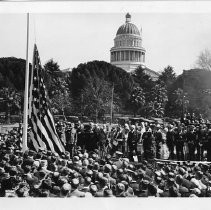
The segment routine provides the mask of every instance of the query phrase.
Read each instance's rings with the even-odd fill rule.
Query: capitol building
[[[157,79],[159,75],[158,73],[146,67],[145,62],[145,57],[146,51],[144,47],[142,45],[142,35],[139,30],[135,24],[131,23],[131,16],[128,12],[126,15],[126,20],[124,24],[119,27],[117,31],[116,36],[114,39],[114,46],[111,48],[110,53],[110,63],[127,71],[127,72],[131,72],[135,70],[138,66],[142,66],[144,69],[145,73],[152,77],[153,81]]]

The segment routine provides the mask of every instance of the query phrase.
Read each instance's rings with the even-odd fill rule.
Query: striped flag
[[[30,137],[33,143],[33,145],[36,151],[40,149],[51,150],[52,152],[56,152],[60,153],[65,151],[64,147],[57,134],[53,117],[48,106],[47,95],[43,79],[43,71],[41,65],[36,43],[34,47],[33,60],[32,71],[31,76],[31,80],[29,98],[29,121],[31,128],[30,133]]]

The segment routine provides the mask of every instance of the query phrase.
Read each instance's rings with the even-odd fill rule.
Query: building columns
[[[128,50],[119,50],[121,51],[117,51],[111,52],[111,58],[110,58],[112,62],[114,62],[119,61],[119,62],[123,61],[140,62],[144,63],[145,61],[145,53],[140,51]]]

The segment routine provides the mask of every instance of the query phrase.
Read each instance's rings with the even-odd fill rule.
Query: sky
[[[29,61],[32,60],[33,45],[36,41],[42,64],[44,64],[51,58],[59,64],[61,69],[72,68],[77,67],[79,64],[95,60],[103,60],[110,63],[110,49],[114,44],[113,40],[119,27],[125,23],[125,16],[126,12],[96,13],[78,13],[34,13],[30,14],[30,20]],[[158,72],[159,72],[169,65],[173,66],[176,73],[181,74],[183,70],[187,70],[193,68],[200,52],[206,49],[211,49],[211,13],[158,13],[154,12],[150,13],[131,12],[128,8],[128,12],[132,15],[131,20],[140,30],[142,27],[142,45],[146,50],[146,66]],[[15,57],[25,59],[26,55],[26,14],[20,13],[0,13],[0,20],[1,31],[0,36],[0,57]]]

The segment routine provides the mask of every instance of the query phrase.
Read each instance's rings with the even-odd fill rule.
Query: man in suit
[[[160,159],[161,154],[160,153],[161,144],[163,139],[162,138],[162,134],[160,129],[160,125],[159,124],[156,126],[156,130],[154,134],[156,145],[156,158]]]
[[[176,146],[176,150],[177,160],[184,160],[184,150],[183,152],[184,143],[185,139],[182,131],[180,127],[176,127],[174,130],[174,141]]]
[[[120,126],[117,126],[115,130],[113,132],[113,136],[111,144],[112,142],[112,147],[111,154],[112,152],[111,156],[112,155],[118,150],[118,146],[119,142],[118,141],[119,139],[123,139],[123,134],[121,129]]]
[[[129,158],[132,162],[133,158],[133,155],[136,154],[137,154],[137,148],[138,140],[139,140],[138,138],[138,134],[135,129],[135,125],[131,125],[131,129],[128,135],[128,141],[127,139],[129,150]]]
[[[147,160],[153,158],[154,156],[155,149],[153,148],[155,147],[154,136],[153,136],[151,131],[150,130],[148,126],[146,129],[146,133],[145,131],[142,136],[143,141],[144,157]]]
[[[195,160],[195,156],[196,142],[196,134],[194,130],[195,127],[192,125],[188,127],[190,128],[189,129],[186,135],[188,145],[189,155],[188,159],[191,160]]]

